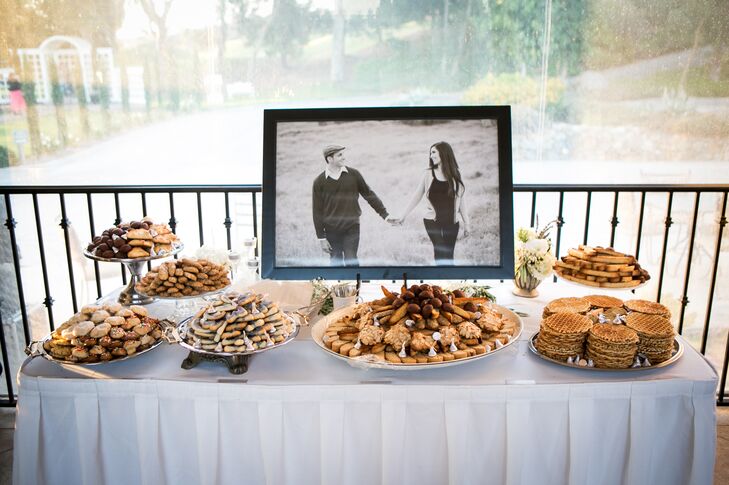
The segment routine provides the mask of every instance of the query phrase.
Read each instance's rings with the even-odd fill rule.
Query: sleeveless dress
[[[436,265],[453,265],[454,251],[460,225],[455,220],[455,203],[456,195],[449,194],[449,185],[447,181],[440,181],[435,176],[435,167],[431,167],[432,179],[427,194],[428,199],[435,212],[435,220],[424,219],[424,226],[434,248],[434,257]]]

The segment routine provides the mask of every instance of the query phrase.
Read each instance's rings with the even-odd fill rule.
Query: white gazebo
[[[76,70],[80,70],[80,77],[87,103],[91,101],[91,89],[95,76],[111,81],[114,67],[112,49],[108,47],[102,47],[96,48],[96,60],[92,62],[92,47],[89,42],[79,37],[60,35],[54,35],[46,39],[36,48],[29,48],[17,49],[23,71],[36,83],[36,98],[39,103],[46,103],[51,101],[51,78],[48,66],[49,61],[53,62],[57,67],[60,82],[74,84]],[[96,73],[92,72],[93,65]]]

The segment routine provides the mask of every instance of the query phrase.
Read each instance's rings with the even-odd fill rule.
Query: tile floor
[[[714,485],[729,485],[729,407],[717,407],[717,448],[715,469],[714,476]],[[0,484],[10,484],[12,476],[13,444],[13,437],[15,417],[14,408],[0,408]]]

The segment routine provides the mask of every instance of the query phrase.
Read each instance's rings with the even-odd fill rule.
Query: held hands
[[[464,224],[462,234],[461,232],[460,238],[466,238],[470,235],[471,231],[471,229],[470,224]]]
[[[402,218],[398,218],[391,216],[386,217],[386,222],[393,226],[398,226],[402,225],[403,221],[403,219]]]
[[[329,243],[326,239],[321,239],[320,241],[319,239],[320,246],[323,251],[329,255],[332,251],[331,245]]]

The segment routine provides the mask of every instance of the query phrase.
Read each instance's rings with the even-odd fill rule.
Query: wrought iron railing
[[[81,245],[96,234],[98,229],[146,214],[164,215],[173,231],[186,231],[185,241],[194,240],[196,232],[200,246],[212,237],[216,244],[232,249],[241,237],[258,236],[261,216],[260,185],[195,186],[19,186],[1,187],[0,215],[6,224],[0,239],[0,286],[0,336],[5,389],[0,386],[0,405],[11,406],[15,404],[14,376],[25,344],[55,328],[54,306],[61,305],[65,314],[77,311],[83,300],[78,296],[80,272],[84,272],[80,289],[99,297],[126,280],[123,266],[118,276],[109,275],[107,267],[79,256]],[[716,299],[717,281],[728,281],[721,260],[729,185],[515,185],[514,190],[515,226],[534,226],[540,216],[544,220],[556,220],[555,251],[558,256],[565,254],[564,248],[578,244],[611,245],[649,261],[658,250],[660,255],[650,267],[653,276],[652,285],[638,290],[639,297],[664,301],[670,300],[667,287],[676,285],[677,327],[703,355],[709,353],[720,374],[717,404],[729,404],[725,391],[729,356],[729,318],[723,321],[724,326],[710,325],[716,309],[715,300],[720,302],[719,316],[729,315],[729,295]],[[687,316],[691,293],[695,299],[705,298],[706,306],[699,329]],[[54,237],[48,233],[57,225],[62,230]],[[675,276],[666,276],[667,260]],[[708,282],[705,293],[698,287]],[[640,251],[647,251],[651,254],[643,258]],[[683,273],[678,275],[684,257]]]

